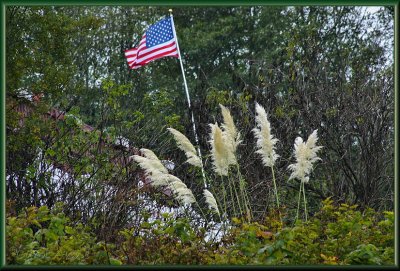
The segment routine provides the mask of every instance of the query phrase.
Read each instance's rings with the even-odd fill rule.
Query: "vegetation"
[[[6,262],[13,265],[67,265],[71,264],[104,265],[163,265],[167,264],[212,265],[226,264],[267,265],[350,265],[355,264],[394,265],[394,82],[393,78],[394,8],[387,6],[373,12],[363,7],[342,6],[304,6],[184,7],[174,8],[174,20],[191,96],[199,143],[195,145],[191,114],[187,108],[180,67],[175,58],[163,58],[136,70],[129,70],[123,51],[136,46],[146,28],[168,13],[166,7],[118,6],[6,6],[6,14],[6,217]]]
[[[278,265],[285,264],[298,265],[322,264],[339,265],[357,264],[392,265],[394,261],[394,212],[385,212],[383,218],[371,209],[359,212],[356,205],[352,206],[345,204],[336,207],[331,199],[327,199],[318,213],[307,222],[301,221],[292,226],[282,225],[277,216],[270,216],[260,223],[256,222],[248,223],[236,218],[232,219],[233,225],[224,234],[222,239],[215,238],[215,233],[207,234],[213,227],[194,227],[187,217],[175,218],[170,214],[164,213],[157,220],[149,221],[150,214],[143,213],[144,220],[139,226],[121,230],[115,243],[98,242],[89,230],[81,224],[73,226],[65,216],[54,209],[50,214],[45,205],[39,208],[29,207],[17,217],[7,217],[7,260],[9,264],[99,264],[172,265],[176,264],[207,265],[239,264],[254,265]]]

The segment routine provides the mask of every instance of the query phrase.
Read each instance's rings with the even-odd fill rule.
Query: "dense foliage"
[[[251,216],[233,211],[235,200],[229,201],[230,223],[221,225],[221,217],[208,210],[204,198],[202,172],[188,163],[167,128],[172,127],[195,142],[184,90],[180,66],[175,58],[163,58],[136,70],[129,70],[123,51],[137,45],[147,27],[167,14],[168,7],[123,6],[6,6],[6,150],[7,244],[7,263],[20,264],[393,264],[394,150],[394,79],[393,74],[394,8],[386,6],[373,11],[364,7],[342,6],[294,6],[178,7],[173,9],[175,25],[187,78],[205,173],[213,172],[213,158],[210,152],[210,124],[223,122],[219,104],[225,105],[230,111],[242,139],[236,150],[237,167],[231,170],[229,180],[207,173],[211,193],[221,192],[227,181],[241,185],[237,208],[251,208]],[[161,189],[144,185],[148,177],[132,158],[140,148],[152,149],[162,162],[171,161],[176,165],[170,172],[181,180],[193,193],[197,201],[191,208],[179,206],[179,202]],[[297,137],[305,138],[318,129],[318,145],[323,146],[309,182],[304,184],[309,220],[295,219],[299,180],[291,179],[288,167],[293,161],[293,144]],[[278,140],[276,149],[279,156],[272,171],[265,167],[256,150],[255,128],[256,102],[264,107],[271,123],[272,133]],[[217,197],[218,205],[224,199]],[[279,196],[280,208],[275,200]]]
[[[223,238],[216,238],[217,233],[210,227],[195,228],[186,217],[175,219],[170,213],[163,213],[159,219],[148,221],[149,216],[137,227],[127,228],[119,232],[117,240],[113,243],[98,242],[89,229],[81,224],[74,225],[56,208],[50,212],[46,206],[27,208],[17,216],[8,216],[7,221],[7,261],[11,264],[117,264],[154,265],[173,265],[177,264],[204,265],[244,264],[249,265],[279,265],[283,264],[296,265],[324,264],[335,265],[361,264],[390,265],[394,264],[394,212],[386,212],[383,216],[370,209],[361,212],[354,206],[343,204],[335,207],[331,199],[327,199],[318,213],[307,222],[299,222],[292,226],[283,224],[274,216],[268,217],[262,222],[246,223],[235,217],[233,227],[224,230]]]

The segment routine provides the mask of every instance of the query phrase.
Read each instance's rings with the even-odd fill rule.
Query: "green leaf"
[[[66,226],[65,229],[65,233],[72,235],[74,235],[76,232],[72,227],[68,226]]]
[[[122,265],[122,262],[120,260],[113,258],[110,259],[110,264],[113,265]]]
[[[145,229],[150,229],[151,228],[151,224],[148,222],[143,222],[141,225],[142,228]]]

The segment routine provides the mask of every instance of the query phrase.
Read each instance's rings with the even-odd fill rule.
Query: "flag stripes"
[[[160,33],[156,33],[154,29],[152,33],[152,44],[154,44],[154,40],[162,42],[157,44],[150,47],[146,42],[146,33],[143,35],[138,47],[129,49],[125,51],[125,57],[127,58],[128,66],[132,69],[137,69],[147,64],[152,61],[163,57],[170,56],[174,57],[179,58],[175,37],[168,39],[171,37],[172,29],[168,23],[160,30]],[[160,26],[156,29],[159,30]],[[157,24],[153,25],[157,27]],[[169,33],[169,36],[165,35]]]

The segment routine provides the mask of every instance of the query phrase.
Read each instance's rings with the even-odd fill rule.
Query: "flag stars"
[[[172,39],[173,39],[172,25],[171,22],[170,18],[167,18],[153,25],[148,29],[146,34],[147,38],[146,43],[148,47],[152,47],[168,41]]]

